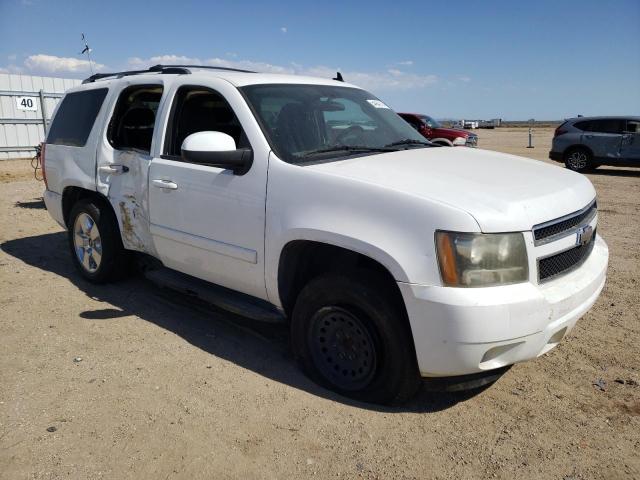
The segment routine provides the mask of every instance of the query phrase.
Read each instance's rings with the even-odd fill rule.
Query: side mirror
[[[251,149],[237,149],[234,139],[229,135],[221,132],[213,131],[202,131],[187,136],[183,142],[181,148],[182,158],[186,161],[194,163],[232,170],[234,174],[241,175],[246,174],[252,165],[253,153]]]

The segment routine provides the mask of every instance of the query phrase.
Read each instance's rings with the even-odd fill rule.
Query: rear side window
[[[107,136],[110,143],[115,149],[124,150],[138,150],[149,154],[153,135],[156,115],[164,88],[160,85],[137,85],[126,88],[121,92],[109,125]]]
[[[625,126],[625,122],[620,119],[605,119],[601,120],[592,120],[591,125],[590,131],[594,132],[603,133],[621,134],[623,131]]]
[[[583,131],[591,131],[591,122],[589,121],[581,121],[574,124],[573,127]],[[567,124],[567,122],[565,122],[561,127]]]
[[[60,106],[48,133],[47,140],[48,144],[64,145],[77,147],[81,147],[85,145],[104,100],[108,91],[108,88],[103,88],[70,93],[65,96]]]

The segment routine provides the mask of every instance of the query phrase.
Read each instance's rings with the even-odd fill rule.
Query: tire
[[[404,309],[389,293],[390,289],[387,283],[369,272],[349,275],[333,273],[320,276],[309,282],[299,294],[293,311],[291,327],[291,346],[294,356],[302,369],[315,382],[342,395],[356,400],[386,405],[404,402],[416,393],[421,384],[412,338]]]
[[[116,217],[109,205],[102,201],[94,199],[83,199],[74,205],[69,215],[68,232],[68,238],[70,250],[74,265],[83,277],[93,283],[106,283],[123,278],[128,271],[129,255],[123,246]]]
[[[579,147],[568,149],[564,155],[564,161],[566,168],[581,173],[589,171],[595,168],[593,162],[591,152],[585,148]]]

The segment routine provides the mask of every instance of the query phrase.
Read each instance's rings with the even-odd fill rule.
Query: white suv
[[[349,397],[379,403],[399,402],[414,394],[422,378],[481,374],[542,355],[555,346],[594,303],[604,285],[609,249],[596,231],[597,213],[594,188],[585,176],[540,162],[478,149],[434,147],[374,95],[342,81],[188,66],[157,66],[145,71],[95,75],[67,93],[55,114],[45,145],[46,205],[53,218],[68,231],[72,259],[85,279],[100,283],[122,277],[135,251],[160,261],[164,269],[234,297],[233,303],[273,312],[290,322],[291,347],[302,368],[316,381]]]

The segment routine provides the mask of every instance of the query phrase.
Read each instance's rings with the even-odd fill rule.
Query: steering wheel
[[[362,143],[362,138],[364,133],[364,129],[358,125],[352,125],[345,130],[336,137],[336,142],[340,144],[350,146],[357,145]]]

